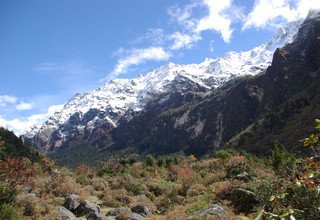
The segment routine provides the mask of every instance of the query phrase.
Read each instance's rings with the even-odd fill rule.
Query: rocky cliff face
[[[101,148],[120,149],[128,147],[133,147],[142,151],[150,151],[158,153],[165,153],[183,150],[189,153],[202,154],[221,146],[245,128],[253,123],[266,112],[277,107],[291,95],[301,91],[309,81],[318,78],[319,60],[319,12],[312,12],[307,19],[303,22],[297,36],[296,34],[301,22],[295,22],[284,28],[270,41],[250,51],[239,53],[229,52],[224,58],[216,59],[207,59],[201,64],[180,65],[172,63],[133,79],[117,79],[89,93],[75,95],[65,106],[38,129],[28,131],[25,137],[41,150],[52,151],[84,143],[97,145]],[[278,46],[282,46],[289,42],[293,43],[276,50],[272,58],[273,52]]]
[[[149,103],[144,111],[126,124],[122,124],[111,132],[115,141],[112,146],[116,148],[122,148],[131,144],[142,150],[148,150],[159,153],[165,153],[183,150],[188,153],[197,154],[203,154],[223,145],[240,132],[260,119],[265,117],[267,113],[283,108],[283,104],[298,96],[303,102],[315,104],[319,102],[319,94],[310,95],[307,91],[312,90],[309,85],[319,82],[320,32],[320,12],[310,12],[308,17],[302,24],[296,37],[293,42],[275,51],[271,66],[267,68],[266,73],[254,76],[239,77],[224,84],[204,96],[188,100],[188,93],[180,94],[177,98],[176,93],[168,100],[183,100],[176,107],[168,108],[167,102],[160,106],[158,102]],[[261,147],[255,145],[256,149],[251,146],[241,146],[259,153],[272,147],[273,143],[269,145]],[[318,115],[310,115],[311,120]]]

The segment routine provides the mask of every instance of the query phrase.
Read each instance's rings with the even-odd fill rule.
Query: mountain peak
[[[311,19],[320,19],[320,9],[311,9],[311,11],[310,9],[306,18],[306,20]]]
[[[94,90],[88,93],[78,93],[70,99],[61,111],[53,116],[39,129],[39,127],[32,127],[28,133],[28,137],[34,135],[34,139],[42,150],[54,150],[66,143],[68,139],[79,135],[84,138],[87,136],[81,135],[84,131],[88,135],[93,132],[94,128],[106,126],[111,130],[120,124],[123,117],[128,120],[143,110],[148,103],[157,97],[162,96],[162,102],[169,98],[171,93],[178,91],[187,91],[185,83],[190,83],[200,91],[214,90],[231,79],[245,75],[255,75],[262,72],[270,65],[275,47],[280,47],[287,43],[291,42],[298,29],[298,23],[294,23],[285,28],[281,29],[277,35],[269,42],[245,52],[239,52],[229,51],[224,57],[216,59],[206,58],[201,64],[187,64],[183,65],[170,62],[156,69],[132,79],[123,79],[117,78]],[[175,79],[180,79],[179,85],[171,86]]]

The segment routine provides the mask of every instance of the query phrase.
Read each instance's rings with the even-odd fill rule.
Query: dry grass
[[[130,197],[128,196],[128,192],[124,189],[119,189],[115,190],[108,190],[104,191],[100,198],[103,202],[103,205],[109,207],[119,207],[126,206],[130,204]]]
[[[160,167],[156,165],[149,167],[141,162],[137,162],[131,165],[123,165],[116,164],[114,169],[122,171],[118,173],[95,174],[87,168],[85,176],[82,172],[75,173],[69,172],[61,172],[41,173],[33,179],[34,185],[32,190],[37,196],[30,198],[24,193],[20,193],[16,198],[15,204],[19,209],[20,213],[27,219],[55,219],[56,211],[57,206],[62,205],[65,197],[70,194],[78,194],[83,199],[97,198],[102,209],[121,207],[132,207],[139,204],[148,206],[151,210],[153,214],[145,219],[178,219],[220,219],[216,216],[196,217],[192,217],[190,210],[199,209],[207,207],[218,202],[222,204],[227,214],[227,219],[244,219],[243,216],[233,214],[232,207],[228,201],[228,196],[232,188],[237,187],[249,188],[254,190],[254,184],[258,184],[257,179],[271,178],[273,173],[269,174],[270,168],[266,169],[261,165],[252,165],[246,156],[241,156],[235,155],[224,161],[220,159],[212,158],[204,160],[197,160],[194,158],[187,158],[178,164],[172,164],[168,167]],[[227,172],[229,168],[239,167],[253,167],[250,171],[254,172],[257,177],[248,183],[239,181],[232,179],[228,179]],[[128,219],[128,213],[117,217],[117,219]],[[85,181],[79,183],[79,178]]]

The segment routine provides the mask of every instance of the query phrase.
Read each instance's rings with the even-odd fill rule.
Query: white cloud
[[[169,8],[168,13],[174,21],[175,21],[179,24],[186,30],[187,30],[190,37],[195,36],[200,36],[201,32],[206,31],[211,31],[220,33],[222,38],[225,42],[229,42],[231,38],[233,30],[231,26],[235,22],[245,17],[244,16],[242,11],[244,8],[234,5],[232,0],[203,0],[201,1],[194,1],[190,4],[184,6],[180,8],[176,6]],[[204,8],[208,11],[205,16],[200,18],[196,18],[194,14],[195,9],[199,9],[200,8]]]
[[[17,97],[6,95],[0,95],[0,106],[3,107],[4,107],[10,104],[15,104],[17,101]]]
[[[20,102],[19,104],[15,106],[15,109],[19,111],[27,110],[31,110],[33,106],[33,104],[31,103],[24,102]]]
[[[40,114],[35,114],[28,117],[22,118],[16,118],[11,120],[7,120],[0,115],[0,126],[1,126],[13,131],[16,135],[20,135],[24,132],[29,128],[35,125],[42,123],[46,120],[56,112],[61,110],[63,107],[63,105],[54,105],[49,107],[46,113]]]
[[[197,34],[191,35],[187,34],[183,34],[180,32],[176,32],[168,36],[168,39],[174,41],[172,45],[168,48],[171,50],[177,50],[182,49],[184,48],[189,49],[193,47],[195,42],[201,40],[201,36]]]
[[[150,48],[134,49],[125,52],[125,56],[123,58],[119,59],[112,73],[116,75],[122,74],[127,72],[129,67],[133,65],[138,65],[147,61],[152,61],[150,60],[158,61],[165,60],[169,59],[171,55],[167,52],[161,47],[148,47]]]
[[[209,44],[209,48],[210,52],[214,52],[214,42],[215,44],[214,40],[211,40]]]
[[[260,28],[264,28],[267,26],[277,26],[284,22],[289,22],[306,17],[309,10],[312,9],[320,9],[320,0],[256,0],[252,10],[248,15],[244,22],[243,29],[253,27]]]
[[[149,28],[146,33],[142,36],[139,37],[130,43],[131,45],[144,44],[148,43],[153,46],[162,46],[165,44],[165,40],[166,36],[163,29],[159,28]]]
[[[167,11],[168,14],[173,22],[176,22],[182,26],[183,28],[191,30],[195,28],[197,24],[198,20],[197,19],[192,17],[193,13],[193,10],[201,5],[199,1],[194,1],[189,4],[187,4],[182,7],[178,7],[177,5],[173,6],[170,6]]]
[[[235,18],[236,20],[238,15],[239,17],[241,14],[239,9],[232,5],[232,0],[203,0],[203,4],[208,8],[208,15],[205,17],[199,20],[198,24],[195,31],[198,32],[209,30],[215,31],[220,33],[222,37],[225,42],[230,42],[231,36],[233,31],[231,27],[232,22],[233,22]]]

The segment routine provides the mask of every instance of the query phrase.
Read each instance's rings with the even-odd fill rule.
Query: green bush
[[[125,171],[125,167],[118,162],[114,160],[108,160],[98,171],[98,175],[101,176],[107,175],[108,176],[112,176],[123,173]]]
[[[76,177],[76,182],[82,185],[89,185],[90,183],[90,178],[88,176],[84,175],[79,175],[77,176]]]
[[[15,192],[17,191],[11,188],[6,184],[2,183],[0,183],[0,204],[12,203],[13,202],[17,192]]]
[[[233,149],[222,149],[215,151],[214,154],[216,158],[221,158],[219,159],[225,160],[231,157],[232,156],[236,155],[238,153]]]
[[[199,210],[205,209],[208,208],[208,204],[205,204],[201,202],[200,202],[198,203],[197,203],[188,208],[186,211],[188,215],[191,215],[195,212]]]
[[[287,151],[281,144],[277,143],[275,143],[275,146],[273,150],[272,149],[271,161],[272,167],[276,174],[285,175],[283,174],[289,175],[293,173],[295,169],[297,162],[298,162],[294,153]]]
[[[320,211],[319,207],[320,201],[320,193],[319,189],[307,189],[302,187],[294,186],[290,186],[292,187],[288,187],[287,191],[288,195],[286,198],[286,202],[290,204],[293,208],[303,211],[303,215],[309,217],[313,219],[320,219]]]
[[[144,184],[142,182],[138,181],[129,181],[125,184],[124,188],[129,192],[131,192],[135,195],[139,195],[144,194],[146,193],[146,189]]]
[[[145,159],[145,163],[147,167],[148,166],[151,167],[155,165],[156,161],[154,157],[151,155],[147,155]]]
[[[239,174],[243,172],[251,173],[250,172],[250,167],[248,163],[242,163],[240,164],[233,164],[226,167],[226,177],[229,178],[233,178],[237,176]]]
[[[209,204],[214,200],[214,194],[210,193],[208,193],[199,197],[198,202],[193,205],[186,210],[187,214],[191,215],[192,214],[197,211],[200,210],[208,208]]]
[[[180,153],[175,153],[173,154],[172,154],[161,156],[157,158],[157,165],[161,167],[166,167],[166,168],[170,167],[171,164],[177,164],[181,163],[181,161],[186,157]]]
[[[157,165],[160,167],[164,167],[166,163],[165,158],[163,157],[159,157],[157,160]]]
[[[19,215],[16,209],[9,204],[5,204],[0,207],[0,219],[7,220],[15,220],[20,219]]]

